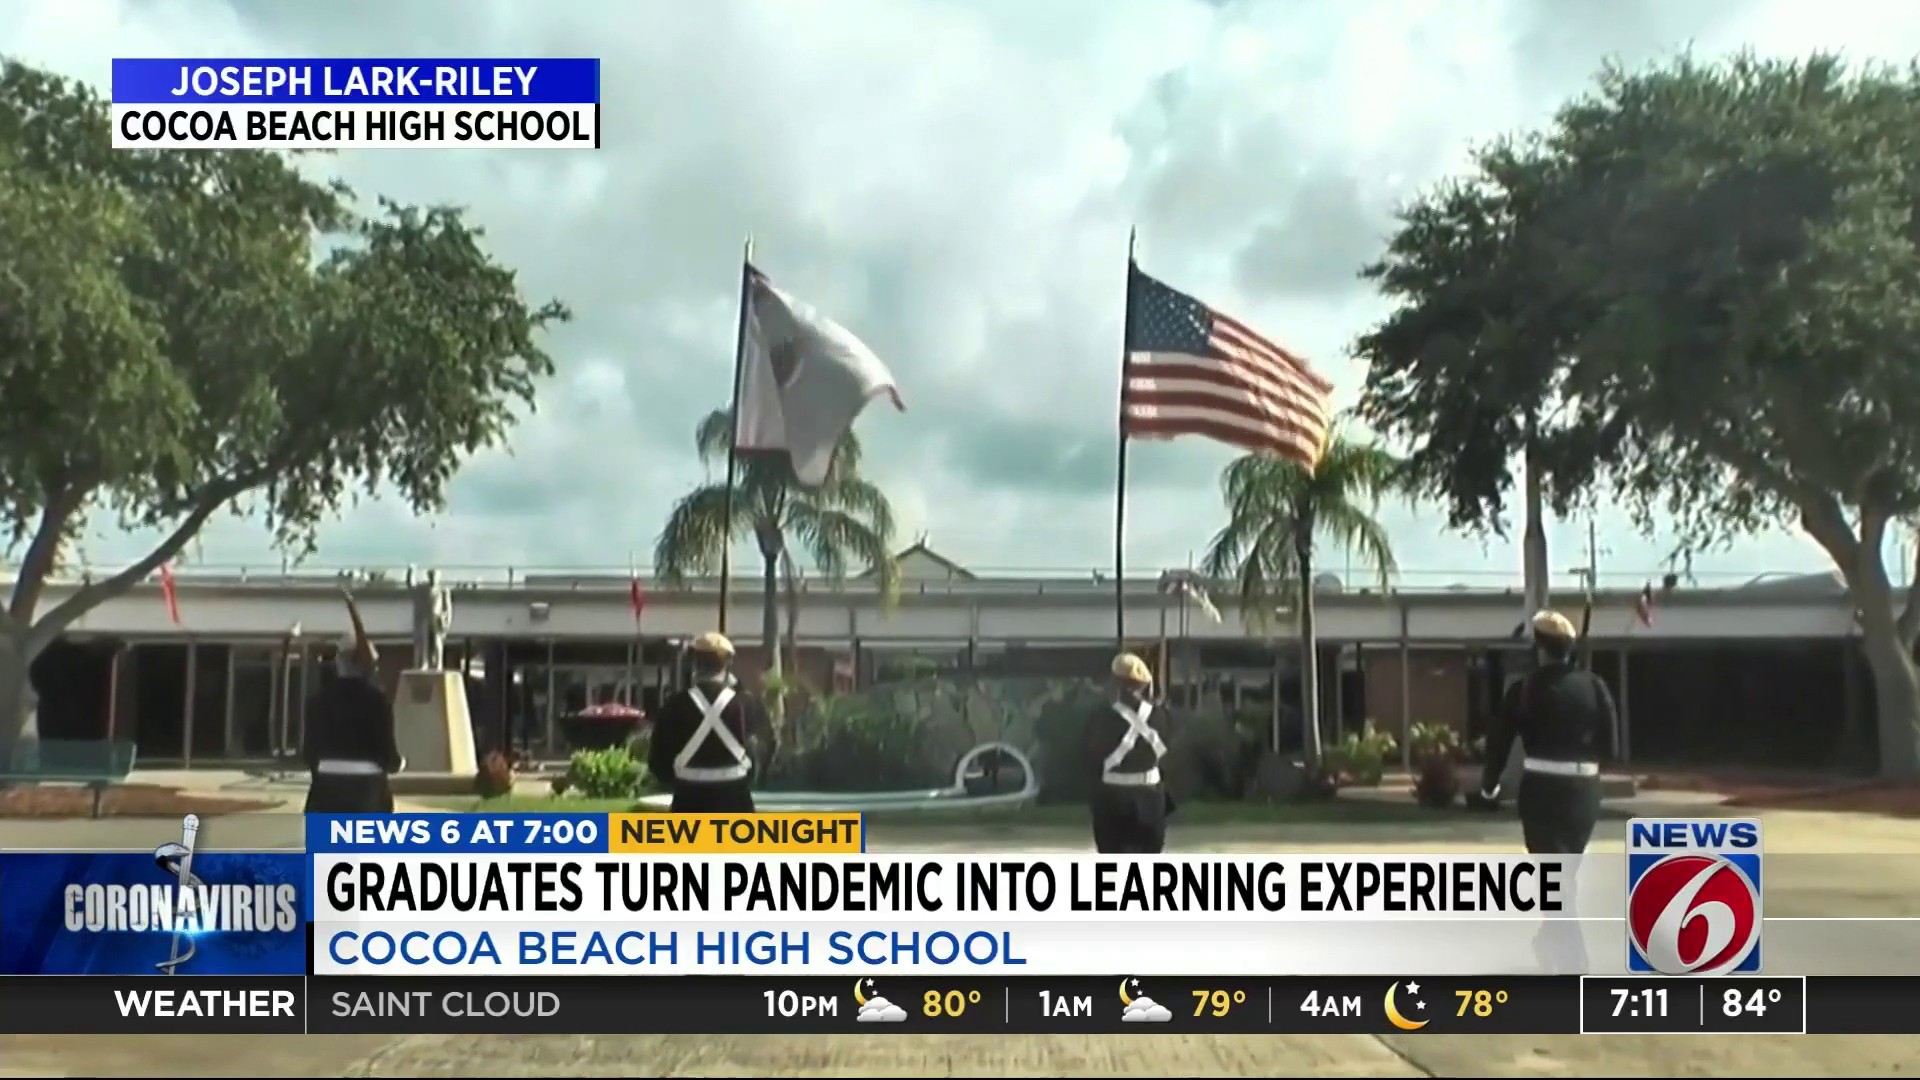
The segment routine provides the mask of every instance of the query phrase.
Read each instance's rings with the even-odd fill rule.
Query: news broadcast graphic
[[[1440,1034],[1713,1033],[1913,1034],[1920,1030],[1920,978],[1862,976],[1658,978],[1494,975],[1434,976],[1405,972],[1389,976],[1298,976],[1255,979],[1186,975],[769,977],[688,976],[466,977],[58,976],[0,977],[0,1033],[72,1034],[175,1033],[289,1033],[385,1035],[680,1034]]]
[[[1761,825],[1757,819],[1633,819],[1629,822],[1627,881],[1628,972],[1637,973],[1708,976],[1758,973],[1761,969],[1762,904]]]
[[[1630,1034],[1692,1033],[1741,1034],[1804,1034],[1808,1029],[1808,979],[1802,976],[1720,976],[1697,978],[1587,976],[1581,979],[1581,1033],[1586,1034],[1611,1033]]]
[[[1557,924],[1579,945],[1585,917],[1620,917],[1619,885],[1609,877],[1580,873],[1580,858],[1508,856],[1165,856],[1144,860],[1072,855],[924,855],[867,853],[861,816],[839,812],[745,815],[397,815],[378,817],[308,817],[308,849],[313,866],[314,975],[677,975],[955,973],[1076,976],[1122,965],[1136,977],[1211,972],[1237,978],[1292,973],[1541,972],[1535,937],[1545,923]]]
[[[42,975],[147,976],[305,975],[307,971],[305,892],[308,862],[299,852],[229,852],[192,849],[193,827],[177,840],[158,839],[153,852],[0,852],[0,976]]]
[[[1560,1029],[1577,1014],[1577,980],[1546,977],[1429,978],[1422,976],[1241,979],[1200,976],[1084,976],[991,978],[942,976],[796,977],[563,978],[315,978],[311,983],[310,1030],[316,1033],[433,1031],[455,1033],[625,1032],[640,1024],[689,1033],[790,1033],[1014,1034],[1151,1032],[1181,1034],[1464,1032],[1500,1033]],[[668,983],[679,988],[671,997],[653,992]]]
[[[370,59],[178,59],[120,58],[112,61],[113,148],[118,149],[355,149],[402,148],[451,149],[597,149],[600,144],[600,61],[586,58]]]

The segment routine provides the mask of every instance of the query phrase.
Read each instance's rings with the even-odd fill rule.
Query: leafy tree
[[[899,574],[892,550],[894,527],[892,509],[883,491],[860,475],[861,449],[857,437],[850,432],[837,448],[825,482],[816,489],[801,485],[786,454],[745,452],[737,457],[737,475],[731,490],[723,480],[705,484],[677,501],[657,542],[654,559],[656,570],[667,582],[683,581],[692,574],[715,572],[727,545],[750,536],[762,558],[762,634],[769,674],[781,671],[779,617],[783,565],[791,583],[798,564],[790,557],[796,548],[829,580],[840,580],[854,567],[874,572],[885,600],[898,595]],[[733,430],[731,411],[723,409],[708,414],[696,428],[695,445],[702,460],[710,465],[725,463]],[[790,624],[799,602],[798,589],[789,589]]]
[[[536,342],[543,327],[568,316],[559,304],[529,307],[509,270],[494,263],[457,210],[382,204],[378,216],[362,217],[345,187],[309,180],[282,156],[260,152],[114,151],[107,103],[83,85],[15,63],[0,62],[0,349],[0,510],[19,552],[11,595],[0,619],[0,755],[29,727],[27,664],[76,619],[172,561],[216,512],[261,513],[282,543],[311,549],[315,529],[354,492],[391,488],[422,512],[442,506],[447,482],[467,455],[501,441],[552,365]],[[98,512],[113,513],[124,526],[159,526],[165,538],[141,560],[43,610],[41,596],[62,552]]]
[[[1316,717],[1317,651],[1313,613],[1314,556],[1317,540],[1328,539],[1374,566],[1383,590],[1397,567],[1386,529],[1373,514],[1381,498],[1404,485],[1402,463],[1380,446],[1351,439],[1335,431],[1316,467],[1262,453],[1239,457],[1224,469],[1221,484],[1229,520],[1210,542],[1201,567],[1209,578],[1235,581],[1242,615],[1253,627],[1267,626],[1280,603],[1299,603],[1302,657],[1303,745],[1309,764],[1320,761],[1320,732]]]
[[[1404,210],[1384,257],[1361,272],[1400,305],[1356,343],[1355,354],[1369,365],[1358,411],[1377,431],[1410,447],[1405,463],[1408,484],[1446,505],[1452,528],[1504,535],[1513,462],[1522,461],[1528,603],[1545,604],[1548,569],[1544,520],[1546,508],[1566,516],[1592,487],[1598,466],[1613,455],[1618,435],[1595,410],[1566,395],[1563,360],[1574,345],[1587,305],[1551,272],[1555,251],[1538,222],[1550,175],[1542,169],[1536,143],[1503,141],[1475,154],[1478,175],[1454,180]]]
[[[1765,527],[1796,523],[1830,555],[1846,583],[1877,692],[1882,769],[1897,776],[1920,776],[1920,682],[1912,653],[1920,628],[1920,588],[1897,598],[1884,560],[1887,530],[1920,514],[1920,429],[1909,413],[1920,392],[1920,146],[1910,135],[1920,123],[1920,72],[1849,68],[1834,57],[1816,56],[1798,63],[1741,58],[1714,66],[1686,60],[1640,72],[1606,70],[1592,93],[1562,109],[1547,137],[1534,143],[1523,171],[1540,193],[1529,222],[1544,257],[1534,267],[1545,295],[1579,298],[1555,375],[1563,392],[1604,436],[1595,447],[1596,477],[1620,493],[1624,511],[1649,531],[1659,519],[1677,520],[1688,546],[1697,548]]]

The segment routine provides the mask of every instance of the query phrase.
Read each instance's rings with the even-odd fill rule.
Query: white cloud
[[[904,1022],[907,1017],[905,1010],[883,997],[875,997],[869,999],[858,1011],[856,1018],[860,1023],[895,1022]]]
[[[11,55],[103,82],[114,55],[597,55],[605,59],[606,149],[594,154],[367,151],[321,160],[366,193],[466,204],[533,295],[567,299],[579,318],[551,342],[562,368],[508,452],[479,457],[461,474],[448,512],[422,521],[391,505],[362,506],[324,532],[318,562],[625,566],[631,551],[644,563],[669,505],[703,475],[690,450],[694,420],[726,397],[740,241],[752,233],[762,267],[871,343],[899,375],[911,413],[870,410],[859,428],[906,531],[974,567],[1050,567],[1077,574],[1110,563],[1114,403],[1125,235],[1139,225],[1143,264],[1315,357],[1350,397],[1361,373],[1343,356],[1379,306],[1353,279],[1393,207],[1459,164],[1466,144],[1541,118],[1610,52],[1639,60],[1693,43],[1707,53],[1746,41],[1782,51],[1827,44],[1887,57],[1920,51],[1920,7],[1874,3],[1715,2],[1516,0],[1474,6],[1393,0],[1299,2],[842,0],[829,8],[772,0],[721,0],[685,5],[497,0],[258,5],[229,0],[19,0],[0,9],[0,37]],[[1135,450],[1127,558],[1138,571],[1185,563],[1219,525],[1214,476],[1227,451],[1179,444]],[[1520,563],[1511,546],[1445,535],[1434,517],[1390,514],[1411,584],[1510,584]],[[1782,532],[1707,561],[1736,579],[1763,569],[1824,567],[1813,546]],[[1603,578],[1657,575],[1664,548],[1603,519]],[[206,562],[278,564],[257,526],[221,520],[201,544]],[[1552,529],[1556,568],[1583,562],[1584,521]],[[101,527],[90,557],[115,562],[144,542]]]
[[[1171,1022],[1171,1011],[1148,997],[1139,997],[1126,1007],[1121,1020],[1127,1023],[1158,1023]]]

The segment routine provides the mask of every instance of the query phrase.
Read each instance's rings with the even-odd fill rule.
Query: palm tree
[[[1386,530],[1373,514],[1381,497],[1402,487],[1400,461],[1379,445],[1351,440],[1335,431],[1316,467],[1259,453],[1236,458],[1222,473],[1222,487],[1229,520],[1212,541],[1201,565],[1210,579],[1235,581],[1243,617],[1252,627],[1265,627],[1282,604],[1298,603],[1302,655],[1303,751],[1309,768],[1316,768],[1321,758],[1312,584],[1316,538],[1330,540],[1374,566],[1383,591],[1397,567]]]
[[[852,566],[875,573],[885,599],[898,595],[898,569],[893,557],[894,514],[883,491],[859,475],[861,452],[857,438],[849,433],[838,447],[826,480],[817,490],[801,487],[786,454],[746,454],[737,459],[737,477],[730,492],[724,480],[707,483],[677,501],[657,542],[654,560],[656,571],[668,583],[717,569],[723,548],[742,537],[752,537],[761,556],[763,591],[762,636],[770,676],[781,673],[779,620],[781,579],[788,580],[789,630],[797,623],[799,555],[806,557],[825,579],[840,580]],[[705,464],[725,464],[733,429],[730,410],[721,409],[708,414],[696,428],[696,449]],[[727,535],[729,497],[732,503],[731,535]]]

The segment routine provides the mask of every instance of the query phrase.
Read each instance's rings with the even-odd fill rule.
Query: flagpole
[[[725,486],[726,496],[723,512],[723,525],[717,629],[723,634],[727,632],[731,593],[731,548],[733,541],[733,507],[736,478],[740,407],[751,285],[752,237],[748,236],[744,242],[741,269],[740,295],[729,419],[728,446]]]
[[[1127,387],[1130,362],[1131,297],[1135,262],[1136,229],[1130,229],[1128,248],[1128,270],[1126,296],[1123,306],[1123,338],[1119,404],[1119,431],[1116,478],[1114,541],[1114,597],[1117,647],[1121,652],[1126,649],[1125,618],[1125,573],[1124,550],[1128,456],[1129,443],[1126,426]]]

